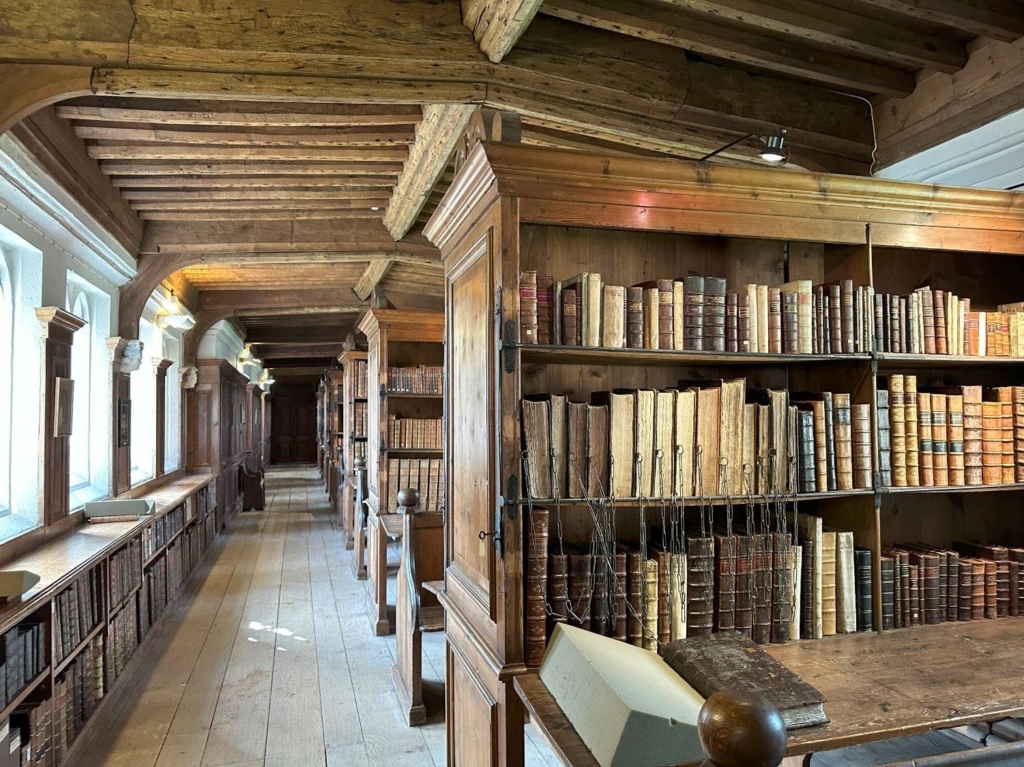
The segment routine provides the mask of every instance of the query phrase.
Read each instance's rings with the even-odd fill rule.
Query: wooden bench
[[[443,514],[439,512],[422,512],[418,510],[419,493],[412,489],[403,489],[398,493],[399,513],[402,518],[402,539],[401,560],[397,581],[396,630],[396,661],[393,671],[393,677],[400,704],[406,714],[408,724],[413,727],[426,722],[427,713],[422,694],[422,631],[442,631],[444,627],[443,609],[429,584],[435,584],[444,578],[444,537]]]
[[[366,547],[367,509],[366,500],[368,496],[366,462],[365,458],[355,458],[354,463],[354,482],[355,486],[354,499],[353,530],[352,536],[353,546],[352,566],[354,575],[357,580],[363,580],[367,579],[366,562]]]
[[[387,554],[388,542],[401,540],[403,518],[400,514],[386,512],[374,507],[373,502],[367,502],[366,540],[366,577],[368,581],[367,600],[367,607],[371,623],[377,636],[389,635],[394,629],[390,615],[387,592],[387,579],[388,571]]]

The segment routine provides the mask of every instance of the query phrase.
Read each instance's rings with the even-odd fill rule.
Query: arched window
[[[88,487],[92,483],[91,449],[90,445],[92,406],[93,361],[94,357],[93,340],[93,314],[89,294],[83,290],[72,288],[69,282],[68,304],[70,312],[88,323],[76,332],[71,351],[71,376],[74,382],[74,399],[72,433],[70,440],[70,488],[72,492]]]
[[[156,439],[156,371],[153,360],[162,359],[163,351],[162,332],[154,323],[143,317],[140,321],[139,338],[143,345],[141,367],[131,374],[131,418],[130,433],[131,483],[137,485],[155,477]]]
[[[14,298],[11,278],[4,250],[0,247],[0,517],[10,514],[12,503],[11,496],[12,431],[11,426],[13,358]]]

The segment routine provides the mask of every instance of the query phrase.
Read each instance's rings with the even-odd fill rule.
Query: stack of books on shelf
[[[958,297],[950,292],[923,287],[908,295],[876,294],[874,298],[874,318],[878,343],[877,350],[884,352],[992,357],[1023,356],[1024,349],[1024,303],[1000,305],[993,311],[971,311],[971,299]]]
[[[118,607],[132,590],[139,586],[141,582],[141,557],[142,543],[141,538],[133,538],[129,544],[113,554],[109,559],[111,609]]]
[[[439,450],[442,446],[442,419],[406,418],[393,415],[388,416],[389,449],[422,449]]]
[[[55,763],[63,758],[94,712],[104,694],[104,643],[101,635],[90,642],[88,647],[67,666],[55,680],[52,700],[53,710],[52,720]]]
[[[355,402],[353,412],[353,437],[358,438],[365,438],[367,435],[367,408],[368,406],[366,402]]]
[[[155,552],[161,548],[182,529],[184,522],[184,509],[182,505],[155,519],[153,523],[143,530],[143,552],[144,560],[152,557]]]
[[[419,510],[427,512],[441,511],[444,495],[444,477],[442,459],[403,459],[388,459],[388,494],[386,499],[382,499],[383,506],[393,511],[397,503],[398,492],[403,489],[410,488],[418,490],[420,497]]]
[[[415,367],[389,367],[388,372],[388,381],[387,392],[392,393],[421,394],[443,394],[443,371],[441,366],[421,366]]]
[[[111,686],[118,677],[132,656],[140,641],[138,618],[139,595],[134,593],[121,610],[114,617],[110,622],[107,633],[106,658],[108,682]]]
[[[562,282],[530,270],[520,274],[520,336],[523,343],[596,347],[721,352],[843,354],[866,352],[874,350],[873,288],[853,285],[851,280],[816,286],[809,280],[797,280],[777,286],[746,284],[731,288],[723,277],[693,275],[648,281],[629,286],[605,285],[600,273],[582,273]]]
[[[26,702],[17,708],[7,719],[0,722],[0,766],[5,767],[51,767],[58,764],[62,756],[55,753],[51,724],[52,720],[51,699],[47,698],[41,701]]]
[[[46,644],[48,640],[44,623],[24,621],[3,634],[3,658],[0,667],[0,677],[5,695],[5,706],[9,705],[47,666]]]
[[[880,562],[882,628],[886,629],[935,624],[944,622],[989,619],[1020,615],[1024,604],[1024,580],[1020,577],[1024,562],[1024,549],[990,544],[954,542],[948,549],[920,544],[900,544],[884,548]]]
[[[1024,386],[985,387],[972,385],[934,388],[929,391],[918,391],[917,375],[892,375],[877,392],[880,480],[884,486],[907,487],[927,487],[1007,485],[1024,481]]]
[[[367,398],[367,362],[364,360],[357,360],[355,363],[355,397],[361,399]]]
[[[872,446],[870,405],[851,404],[849,393],[790,393],[785,390],[747,389],[745,379],[680,382],[679,388],[666,390],[620,390],[593,393],[590,402],[572,402],[566,396],[553,394],[528,395],[521,401],[527,494],[533,498],[661,498],[845,491],[872,487]]]
[[[539,665],[554,624],[566,623],[653,650],[673,640],[727,630],[738,630],[758,643],[765,644],[873,630],[871,551],[854,546],[853,533],[826,528],[819,517],[798,515],[799,544],[785,531],[753,532],[740,528],[715,528],[707,534],[691,528],[682,541],[666,546],[650,545],[644,553],[639,547],[619,545],[614,551],[595,546],[583,548],[552,540],[551,511],[535,506],[528,511],[526,551],[526,665]],[[660,531],[653,530],[646,540],[661,540]]]
[[[92,629],[105,619],[104,608],[104,587],[101,567],[97,566],[84,573],[69,586],[55,597],[54,602],[53,626],[55,662],[59,662],[72,652],[86,637]]]

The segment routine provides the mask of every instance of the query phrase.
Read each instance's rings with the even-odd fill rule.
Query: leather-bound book
[[[609,406],[587,405],[586,456],[587,498],[605,498],[609,492]]]
[[[789,292],[797,294],[797,323],[798,331],[796,351],[800,353],[812,353],[813,347],[813,312],[812,299],[813,285],[811,280],[794,280],[779,286],[783,293]]]
[[[814,561],[814,543],[809,540],[800,541],[801,554],[801,610],[800,631],[799,635],[801,639],[815,639],[814,630],[815,595],[813,565]]]
[[[992,619],[998,617],[998,591],[997,562],[986,559],[981,561],[983,566],[985,599],[984,604],[984,619]]]
[[[963,418],[963,443],[965,478],[966,486],[984,485],[983,458],[984,448],[983,429],[982,386],[962,386]]]
[[[724,485],[721,489],[726,495],[741,495],[744,491],[742,480],[743,476],[744,407],[746,391],[745,379],[723,380],[720,385],[719,462],[724,458],[727,462],[724,467]],[[698,421],[701,416],[698,410]]]
[[[923,572],[914,564],[910,564],[909,570],[910,586],[910,625],[915,626],[920,625],[922,621],[921,584],[923,578]]]
[[[626,578],[627,614],[627,640],[629,644],[640,647],[644,646],[643,632],[644,626],[644,599],[645,571],[644,560],[639,551],[629,550],[626,554],[627,571]]]
[[[674,349],[674,318],[673,295],[673,281],[669,279],[658,279],[657,286],[659,300],[658,305],[658,349]]]
[[[686,276],[684,280],[684,349],[688,351],[699,351],[704,350],[705,277],[699,276]]]
[[[933,303],[934,299],[934,294],[930,288],[922,288],[917,291],[920,298],[923,330],[923,353],[928,354],[936,354],[936,328],[934,307]]]
[[[872,298],[875,346],[875,350],[882,352],[888,351],[888,335],[884,321],[885,318],[883,306],[885,299],[884,294],[875,293]]]
[[[838,488],[836,454],[836,424],[834,398],[833,392],[822,392],[821,397],[824,408],[825,427],[824,425],[826,469],[827,490],[834,491]]]
[[[857,547],[854,550],[855,583],[856,615],[856,629],[859,633],[873,630],[872,554],[870,549]]]
[[[736,556],[735,561],[735,606],[734,629],[752,638],[753,616],[751,554],[751,539],[746,534],[734,535]]]
[[[945,305],[947,294],[940,290],[934,290],[934,306],[933,310],[934,314],[935,332],[935,352],[938,354],[947,354],[947,338],[946,307]]]
[[[672,643],[664,649],[663,658],[679,675],[701,695],[706,698],[720,691],[753,693],[767,699],[779,712],[787,729],[796,729],[828,722],[823,706],[825,699],[820,693],[745,637],[735,631]]]
[[[853,298],[853,289],[852,280],[841,280],[841,311],[842,345],[842,352],[848,354],[854,352],[854,330],[855,324]]]
[[[657,568],[657,629],[656,633],[658,645],[663,645],[671,640],[671,554],[663,549],[658,549],[653,552]]]
[[[536,344],[538,340],[538,312],[537,289],[537,271],[525,271],[520,274],[519,290],[520,312],[520,339],[522,344]]]
[[[644,295],[643,288],[632,286],[626,288],[626,347],[640,349],[644,348]]]
[[[730,630],[735,627],[737,538],[729,533],[714,534],[715,555],[714,626],[715,631]]]
[[[627,568],[627,555],[626,551],[618,550],[613,556],[613,569],[616,581],[607,583],[613,609],[610,619],[613,638],[623,642],[628,642],[628,619],[627,598],[626,594],[628,587]]]
[[[538,667],[543,659],[546,646],[547,601],[548,593],[548,562],[549,512],[545,509],[534,507],[528,513],[526,562],[525,619],[526,623],[524,644],[526,664],[531,667]]]
[[[609,482],[606,492],[607,496],[618,498],[630,497],[633,492],[635,449],[634,433],[635,423],[636,399],[635,392],[624,390],[618,390],[611,392],[596,392],[592,394],[592,403],[597,406],[606,406],[608,410],[609,468]]]
[[[932,442],[934,473],[934,486],[943,487],[950,485],[949,458],[949,431],[947,398],[946,394],[931,394],[932,428]]]
[[[787,643],[790,638],[789,630],[791,617],[793,593],[792,571],[793,559],[791,538],[787,533],[778,532],[771,534],[773,548],[772,553],[772,594],[771,617],[771,643]]]
[[[1019,609],[1022,614],[1024,614],[1024,548],[1019,548],[1011,547],[1007,549],[1010,561],[1016,561],[1020,566],[1021,572],[1018,579],[1018,589],[1017,589]]]
[[[836,552],[836,531],[823,531],[822,536],[822,632],[823,636],[831,636],[837,633],[837,593],[836,570],[837,565]]]
[[[726,297],[726,279],[718,277],[705,277],[704,309],[704,350],[715,352],[725,351]]]
[[[526,453],[526,493],[533,498],[552,498],[550,410],[550,402],[544,399],[536,400],[526,398],[521,401],[523,440],[523,448]]]
[[[962,394],[951,394],[946,394],[947,461],[949,482],[949,486],[965,486],[963,399]]]
[[[895,572],[893,556],[883,555],[880,558],[880,573],[882,630],[887,630],[895,628]]]
[[[714,541],[713,537],[690,534],[687,538],[687,609],[686,613],[687,627],[687,636],[697,636],[712,633],[714,614]]]
[[[625,286],[605,285],[603,289],[601,329],[601,346],[608,348],[622,348],[626,346],[626,290]]]
[[[762,353],[766,353],[770,351],[770,330],[769,321],[770,305],[769,290],[768,286],[758,284],[756,289],[757,332],[758,344],[758,351]],[[779,342],[781,345],[781,335],[779,335]],[[778,328],[781,334],[781,324]]]
[[[651,459],[653,467],[652,487],[651,496],[665,498],[673,494],[674,483],[676,406],[678,392],[674,390],[655,391],[655,403],[653,443],[654,453]]]
[[[1024,386],[1013,386],[1013,405],[1014,443],[1015,467],[1015,482],[1024,482]],[[1021,334],[1024,336],[1024,329]]]
[[[826,430],[825,408],[823,400],[819,399],[808,400],[806,395],[792,395],[791,401],[801,410],[810,409],[813,415],[815,458],[816,491],[822,492],[828,490],[827,475]]]
[[[773,596],[773,542],[770,534],[756,534],[751,537],[751,577],[753,616],[752,639],[759,644],[771,643],[772,600]]]
[[[968,621],[973,619],[974,584],[973,579],[974,566],[972,559],[961,557],[958,562],[958,584],[957,621]],[[981,592],[981,610],[983,614],[984,588],[982,583]]]
[[[799,331],[798,298],[797,293],[790,291],[782,291],[782,352],[788,354],[798,353],[799,345]]]
[[[568,555],[568,625],[590,629],[591,605],[593,587],[592,566],[591,554],[580,551],[571,551]]]
[[[959,561],[960,559],[959,553],[951,550],[945,550],[947,560],[946,567],[947,580],[946,591],[946,621],[955,621],[959,619],[958,611],[960,587],[959,583],[960,571]]]
[[[805,576],[803,580],[804,589],[809,590],[812,596],[810,613],[812,618],[812,638],[819,639],[823,636],[822,629],[823,548],[822,543],[822,518],[809,515],[788,512],[789,521],[799,530],[799,538],[801,542],[807,541],[813,544],[808,552],[806,548],[804,552],[805,562]],[[811,557],[811,570],[807,573],[807,556],[809,552]]]
[[[881,486],[886,487],[893,485],[892,472],[890,412],[889,404],[890,392],[884,389],[878,389],[876,393],[876,409],[878,444],[878,462],[879,482]]]
[[[918,397],[919,417],[919,429],[920,477],[922,486],[935,486],[933,443],[933,430],[932,395],[928,393],[919,393]],[[937,397],[941,395],[933,395]]]
[[[899,327],[900,345],[902,353],[912,353],[912,348],[910,342],[913,332],[913,326],[911,323],[908,298],[904,297],[898,298],[899,306],[899,317],[900,323]]]
[[[1002,483],[1002,410],[999,402],[986,401],[982,403],[982,452],[983,484],[988,485],[997,485]]]
[[[567,462],[568,466],[567,493],[566,498],[581,498],[588,497],[586,493],[588,482],[587,468],[588,442],[587,430],[590,405],[587,403],[567,402]]]
[[[548,579],[549,611],[548,619],[549,627],[549,635],[556,623],[565,623],[568,619],[568,555],[551,552],[548,561]]]
[[[730,352],[735,352],[739,351],[738,346],[738,294],[729,292],[726,296],[725,346],[725,351]]]
[[[838,490],[850,490],[854,488],[854,459],[852,414],[851,410],[850,397],[849,393],[835,393],[833,397],[833,417],[836,470],[836,486]]]
[[[684,350],[685,300],[685,291],[683,279],[672,280],[673,331],[673,350]]]
[[[922,622],[929,625],[933,625],[942,622],[942,617],[940,613],[940,579],[939,556],[933,552],[910,551],[909,556],[911,565],[919,568],[919,572],[923,570],[923,578],[919,578],[919,588],[921,595],[922,611]]]
[[[799,639],[801,635],[803,595],[802,584],[802,563],[803,549],[800,544],[792,544],[791,548],[792,556],[792,565],[790,573],[792,588],[790,619],[788,630],[789,639]]]
[[[778,288],[768,288],[768,315],[767,320],[769,352],[775,354],[782,353],[783,349],[782,291]]]
[[[995,561],[996,569],[996,617],[1008,617],[1010,604],[1010,563],[1007,561]]]
[[[648,558],[644,562],[644,574],[643,589],[644,597],[643,610],[644,624],[642,645],[645,649],[656,652],[658,647],[659,617],[659,588],[658,565],[656,560]]]
[[[720,386],[705,386],[697,391],[696,427],[696,445],[701,449],[697,464],[700,474],[694,478],[698,494],[713,495],[717,493],[718,487],[717,483],[720,453],[720,431],[722,390]]]
[[[823,354],[838,353],[833,349],[832,329],[833,325],[832,320],[832,306],[834,305],[828,291],[823,289],[821,297],[822,305],[822,344]]]
[[[635,418],[634,422],[635,450],[640,460],[635,467],[636,485],[634,492],[636,496],[653,497],[655,489],[655,446],[654,442],[656,398],[657,392],[649,389],[640,389],[635,392]]]
[[[853,633],[857,631],[857,614],[856,581],[853,532],[847,531],[835,531],[836,547],[836,629],[837,633]]]
[[[825,288],[823,285],[815,285],[813,292],[814,326],[814,352],[817,354],[824,354],[828,353],[828,346],[825,342],[824,334],[825,330],[824,318],[825,314],[824,300]]]
[[[1008,561],[1009,596],[1008,613],[1012,618],[1020,615],[1020,563],[1015,560]]]
[[[549,275],[538,275],[536,289],[538,316],[537,343],[545,345],[553,344],[553,329],[554,325],[553,306],[553,289],[554,279]]]
[[[746,353],[750,352],[753,338],[752,320],[753,316],[753,312],[751,306],[751,297],[748,293],[742,292],[737,295],[737,352]]]
[[[694,475],[696,454],[697,400],[697,389],[680,389],[676,395],[676,417],[674,433],[674,449],[673,447],[675,496],[695,496]]]
[[[643,336],[643,349],[659,349],[660,339],[660,300],[658,287],[645,287],[643,291],[643,319],[644,323]],[[643,283],[644,286],[651,283]]]
[[[580,345],[580,325],[578,313],[579,306],[577,288],[564,288],[561,292],[561,344],[568,346]]]
[[[757,292],[758,286],[754,283],[748,283],[739,288],[739,295],[746,298],[741,298],[738,303],[738,317],[742,317],[742,307],[747,306],[747,330],[748,348],[740,350],[755,353],[768,350],[761,350],[758,343],[759,333],[758,323],[759,315],[757,308]],[[742,323],[738,321],[738,327],[742,329]]]
[[[670,606],[671,622],[671,628],[670,639],[674,641],[686,637],[687,633],[687,561],[686,554],[682,552],[673,552],[671,556]]]
[[[905,375],[904,380],[904,421],[906,444],[906,455],[907,485],[913,487],[920,486],[919,457],[918,416],[919,409],[917,399],[917,375]]]
[[[871,406],[867,404],[856,404],[851,406],[852,456],[853,487],[859,489],[872,488],[872,455],[871,432]]]
[[[1002,484],[1014,484],[1016,477],[1014,452],[1014,418],[1013,387],[1000,387],[997,391],[1001,407],[1002,421]]]
[[[905,420],[906,415],[904,386],[905,380],[903,375],[891,375],[888,382],[892,472],[892,485],[898,487],[907,487],[906,427]]]
[[[604,555],[593,555],[593,585],[590,612],[590,621],[589,630],[602,636],[609,636],[612,626],[612,607],[608,587],[608,573]]]

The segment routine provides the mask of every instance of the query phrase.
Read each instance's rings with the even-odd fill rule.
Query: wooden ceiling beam
[[[223,147],[163,145],[159,146],[90,144],[87,148],[88,156],[102,160],[139,160],[144,161],[161,160],[211,162],[332,162],[342,161],[352,163],[401,162],[409,152],[405,147],[341,148]]]
[[[181,202],[204,201],[267,201],[278,200],[301,201],[371,200],[371,205],[387,204],[387,191],[380,189],[350,190],[329,188],[317,189],[252,189],[245,185],[234,189],[153,190],[145,189],[126,189],[122,191],[122,197],[131,202]]]
[[[696,16],[623,0],[545,0],[540,13],[606,30],[680,48],[702,55],[733,62],[740,65],[810,80],[827,86],[872,94],[905,95],[913,91],[915,80],[910,71],[817,48],[812,48],[795,41],[780,44],[779,40],[754,30],[728,26]]]
[[[220,211],[233,210],[261,212],[271,210],[293,209],[304,210],[325,209],[342,211],[347,210],[383,210],[388,202],[388,198],[379,196],[374,198],[300,199],[289,198],[277,199],[237,199],[223,198],[213,201],[196,200],[192,199],[172,201],[132,201],[129,206],[136,211],[193,211],[216,210]]]
[[[192,222],[215,221],[234,221],[251,222],[256,218],[267,221],[296,221],[310,219],[328,219],[340,221],[354,219],[373,219],[380,220],[381,212],[375,211],[323,209],[319,210],[262,210],[257,213],[246,210],[220,210],[211,208],[207,210],[183,211],[138,211],[139,218],[145,221],[171,221]]]
[[[383,223],[395,239],[400,239],[411,229],[437,181],[446,168],[457,142],[462,135],[475,107],[461,104],[431,104],[424,107],[424,116],[416,131],[416,140],[410,149],[407,161],[395,187]]]
[[[371,132],[346,133],[335,130],[323,133],[307,133],[297,132],[285,134],[278,133],[197,131],[144,128],[129,128],[75,124],[72,129],[81,139],[130,143],[145,143],[214,146],[263,147],[303,147],[307,146],[326,147],[376,147],[409,145],[413,141],[414,133],[412,129],[404,130],[383,129]]]
[[[401,161],[387,162],[345,162],[323,163],[288,162],[263,162],[258,159],[252,162],[208,162],[178,163],[110,161],[100,161],[100,170],[110,176],[171,176],[176,177],[203,176],[239,176],[342,177],[371,176],[399,174],[403,167]]]
[[[270,345],[254,343],[254,352],[261,360],[318,357],[337,357],[343,350],[344,339],[335,342],[321,343],[302,342],[297,341],[287,345],[277,344]],[[251,342],[247,335],[246,340]]]
[[[332,288],[313,288],[278,290],[270,290],[254,287],[231,290],[199,291],[198,304],[198,311],[212,311],[227,309],[242,317],[248,311],[275,309],[286,309],[295,314],[316,313],[316,311],[337,311],[341,309],[360,309],[365,305],[356,300],[352,294]]]
[[[784,3],[761,0],[662,0],[674,7],[697,14],[716,23],[733,22],[787,38],[797,38],[812,46],[821,46],[914,69],[926,68],[954,74],[967,60],[966,46],[962,43],[914,29],[912,23],[897,25],[845,8],[840,4],[828,4],[813,0],[788,0]]]
[[[939,24],[980,36],[987,37],[1004,42],[1013,42],[1024,34],[1024,12],[1017,0],[862,0],[869,5],[904,15],[910,18]]]
[[[256,190],[274,191],[279,190],[340,192],[364,192],[376,194],[378,188],[392,188],[398,176],[397,170],[393,176],[362,176],[351,178],[289,176],[271,177],[230,177],[200,176],[110,177],[111,184],[123,190],[124,196],[135,190],[168,189],[177,191]]]
[[[530,24],[543,0],[461,0],[463,24],[470,29],[481,51],[494,63],[499,63],[514,46]]]
[[[367,265],[366,269],[354,285],[353,291],[360,300],[367,300],[384,277],[388,274],[395,262],[391,260],[380,259],[371,262]]]
[[[404,125],[415,125],[421,118],[421,111],[418,105],[332,105],[337,112],[329,114],[297,111],[277,112],[268,111],[267,105],[252,105],[259,110],[242,112],[233,104],[221,106],[210,102],[199,109],[186,110],[169,108],[149,109],[126,107],[63,105],[57,107],[58,116],[66,119],[108,123],[125,123],[132,124],[147,123],[163,125],[238,127],[262,128],[269,127],[300,128],[325,127],[323,128]]]

